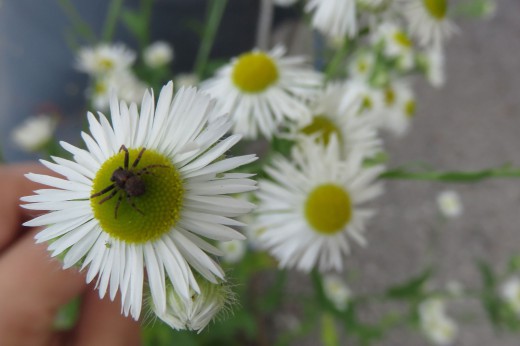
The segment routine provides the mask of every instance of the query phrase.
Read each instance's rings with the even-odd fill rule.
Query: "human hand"
[[[23,177],[26,172],[44,173],[48,174],[44,167],[33,164],[0,166],[0,346],[92,345],[99,346],[140,345],[140,333],[138,323],[121,315],[120,310],[121,303],[111,302],[107,299],[100,300],[95,290],[85,283],[85,276],[74,268],[63,270],[60,262],[50,258],[45,244],[35,244],[34,235],[38,232],[21,226],[34,212],[20,208],[20,197],[29,195],[40,186]],[[77,325],[71,331],[56,331],[53,325],[59,308],[77,295],[82,295],[82,305]]]

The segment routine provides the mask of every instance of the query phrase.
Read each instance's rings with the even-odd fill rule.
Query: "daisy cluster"
[[[104,111],[108,110],[111,94],[117,95],[119,99],[129,102],[140,103],[143,94],[148,86],[147,83],[138,78],[133,69],[137,55],[134,51],[121,43],[113,44],[102,43],[92,47],[82,47],[77,53],[76,69],[89,75],[90,79],[90,85],[87,91],[87,96],[95,109]],[[173,49],[168,43],[161,41],[150,44],[143,52],[142,61],[145,66],[153,70],[162,68],[168,65],[173,59]]]
[[[87,96],[94,108],[102,112],[88,115],[88,131],[82,132],[83,147],[60,142],[72,159],[56,157],[41,161],[53,174],[27,174],[29,180],[48,186],[23,199],[25,208],[48,212],[24,224],[44,229],[36,235],[37,242],[47,242],[51,255],[63,259],[64,268],[75,267],[86,272],[87,282],[95,282],[99,295],[121,300],[121,312],[138,320],[144,307],[173,328],[200,331],[235,299],[217,258],[227,263],[238,264],[250,248],[268,251],[280,267],[325,273],[324,293],[338,311],[346,310],[353,295],[340,276],[328,274],[344,270],[352,242],[365,247],[367,223],[376,212],[369,204],[384,192],[379,177],[384,171],[385,151],[382,138],[384,131],[402,137],[409,129],[417,107],[410,77],[420,71],[435,87],[444,83],[444,58],[442,45],[456,29],[449,19],[448,0],[307,0],[301,7],[327,47],[316,54],[331,61],[324,70],[309,57],[292,55],[280,44],[268,50],[256,48],[235,56],[200,83],[201,91],[189,85],[199,84],[200,76],[178,75],[177,94],[171,81],[161,89],[156,101],[152,88],[165,74],[174,55],[171,46],[159,41],[144,49],[139,59],[135,52],[121,44],[103,44],[78,50],[76,68],[91,77]],[[431,301],[419,309],[426,334],[438,344],[454,337],[456,327],[444,313],[441,302]],[[257,159],[255,154],[232,156],[225,154],[242,139],[261,141],[270,152],[260,165],[244,167]],[[237,228],[244,226],[251,239],[248,244]],[[276,1],[283,6],[294,6],[298,1]],[[259,186],[251,177],[260,173]]]

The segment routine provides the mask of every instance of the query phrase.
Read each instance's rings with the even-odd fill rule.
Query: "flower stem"
[[[257,24],[256,47],[260,49],[266,51],[269,47],[270,35],[273,18],[274,5],[272,0],[261,0],[258,22]]]
[[[105,42],[110,42],[112,39],[117,21],[119,17],[122,5],[124,0],[112,0],[109,6],[108,11],[103,28],[102,39]]]
[[[69,0],[58,0],[58,4],[60,5],[72,24],[75,31],[84,39],[91,44],[96,42],[97,40],[96,36],[94,32],[88,24],[83,20],[81,16],[77,10]]]
[[[330,81],[335,75],[339,67],[346,57],[350,46],[349,41],[348,39],[345,39],[340,49],[337,50],[329,63],[326,68],[325,73],[325,79],[326,81]]]
[[[381,174],[379,178],[388,179],[417,180],[428,180],[450,182],[475,182],[491,178],[520,178],[520,168],[515,168],[507,166],[478,171],[436,171],[432,170],[414,171],[407,170],[406,168],[399,168],[387,171]]]
[[[197,55],[194,68],[195,74],[201,79],[203,79],[206,67],[216,34],[222,18],[225,8],[227,4],[227,0],[213,0],[208,3],[208,9],[206,19],[206,23],[201,43]]]

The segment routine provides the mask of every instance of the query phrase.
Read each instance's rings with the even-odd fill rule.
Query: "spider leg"
[[[152,168],[169,168],[169,166],[165,165],[154,164],[145,167],[134,173],[139,176],[145,174],[152,174],[152,175],[154,174],[147,169]]]
[[[125,145],[123,145],[125,144],[121,145],[119,152],[123,150],[124,152],[125,150],[124,167],[125,170],[128,169],[129,163],[129,152]]]
[[[127,195],[126,198],[127,196],[127,202],[130,204],[132,208],[141,214],[144,215],[144,212],[138,208],[135,204],[135,202],[131,197]]]
[[[90,198],[94,198],[102,195],[110,191],[115,188],[115,184],[112,184],[100,191],[91,195]]]
[[[107,196],[100,201],[99,204],[102,204],[112,198],[117,194],[118,190],[116,190],[118,189],[114,190]]]
[[[116,203],[115,209],[114,211],[115,219],[117,219],[117,216],[118,210],[120,206],[122,199],[122,194],[120,194]]]
[[[146,149],[147,148],[142,148],[137,157],[133,163],[132,168],[135,168],[137,166],[141,159],[143,154]]]

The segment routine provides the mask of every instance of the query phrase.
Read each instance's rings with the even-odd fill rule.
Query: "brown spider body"
[[[131,197],[135,197],[143,195],[146,191],[146,187],[144,182],[141,177],[132,171],[124,169],[120,167],[114,171],[110,181],[113,181],[117,188],[124,190],[127,196]]]
[[[129,153],[127,148],[122,144],[120,151],[125,151],[124,166],[114,170],[110,179],[113,183],[100,191],[91,195],[90,198],[94,198],[110,193],[99,202],[100,205],[114,197],[120,192],[116,204],[114,213],[116,220],[120,204],[124,196],[132,208],[144,216],[144,212],[135,205],[134,197],[138,197],[146,193],[146,185],[141,175],[152,174],[149,170],[151,168],[168,168],[168,166],[162,165],[149,165],[138,170],[135,170],[143,155],[146,149],[142,148],[132,165],[132,167],[129,167]]]

